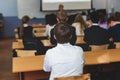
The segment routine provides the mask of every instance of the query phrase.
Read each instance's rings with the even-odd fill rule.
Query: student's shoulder
[[[55,47],[48,49],[46,52],[46,54],[54,54],[52,53],[56,52],[56,47]]]
[[[78,50],[82,50],[83,52],[83,49],[79,46],[74,45],[73,47],[77,50],[78,48]]]
[[[92,27],[89,27],[85,29],[84,32],[87,32],[92,30]]]

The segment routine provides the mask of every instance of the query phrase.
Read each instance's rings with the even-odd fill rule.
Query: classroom
[[[120,68],[119,70],[120,64],[120,25],[120,8],[119,6],[120,0],[3,0],[0,4],[0,53],[1,51],[0,58],[0,65],[1,63],[0,71],[0,80],[120,80]],[[65,27],[66,29],[62,29],[64,33],[60,33],[57,27]],[[70,35],[65,35],[67,32],[67,28]],[[76,76],[80,76],[80,79],[77,79]],[[84,75],[88,77],[84,79]],[[59,35],[64,35],[66,36],[61,36]],[[76,54],[79,52],[81,54]],[[50,58],[52,60],[47,60]],[[63,65],[64,66],[60,66],[60,64]],[[61,55],[58,53],[62,53]],[[77,66],[81,66],[78,68]],[[51,61],[51,65],[50,62],[48,62]]]

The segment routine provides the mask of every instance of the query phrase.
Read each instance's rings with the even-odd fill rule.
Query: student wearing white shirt
[[[69,24],[63,23],[59,23],[54,27],[54,31],[55,35],[54,35],[57,41],[57,46],[53,48],[48,50],[45,55],[43,69],[45,70],[43,71],[50,72],[51,72],[49,80],[54,80],[55,77],[57,77],[70,76],[79,75],[83,73],[84,60],[83,53],[83,49],[80,47],[71,45],[69,42],[71,37],[71,26],[67,25]]]
[[[56,15],[55,14],[51,14],[49,15],[48,16],[48,21],[46,27],[46,34],[48,37],[52,37],[50,35],[51,28],[52,30],[57,22]]]
[[[72,26],[75,27],[76,31],[76,35],[79,36],[84,35],[84,30],[86,27],[87,26],[83,18],[80,14],[77,14],[73,23]]]
[[[49,37],[51,37],[50,32],[54,27],[55,25],[56,24],[52,25],[47,24],[46,27],[46,35]]]

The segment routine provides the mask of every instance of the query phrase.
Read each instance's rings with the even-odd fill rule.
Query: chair
[[[108,48],[108,44],[104,44],[106,45],[90,45],[91,49],[91,51],[104,50]]]
[[[72,76],[64,77],[54,78],[54,80],[90,80],[90,74],[88,72],[87,74],[83,74],[79,76]]]
[[[30,56],[35,56],[35,54],[36,50],[15,50],[17,54],[17,57],[21,57]]]
[[[120,48],[120,42],[116,42],[113,44],[115,44],[117,49]]]

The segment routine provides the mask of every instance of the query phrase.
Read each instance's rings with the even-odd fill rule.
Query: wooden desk
[[[20,50],[18,49],[14,51],[18,52],[17,53],[17,57],[21,57],[30,56],[35,56],[35,52],[38,52],[35,50]]]
[[[15,72],[13,73],[18,72],[25,72],[32,71],[43,70],[43,65],[44,55],[40,55],[42,56],[34,56],[20,57],[14,57],[12,61],[13,61],[12,68],[12,72]]]
[[[43,69],[43,64],[44,56],[42,55],[40,56],[34,56],[20,57],[14,57],[12,61],[13,61],[12,68],[12,72],[15,73],[19,73],[20,77],[19,75],[20,79],[21,80],[33,80],[44,79],[49,77],[49,73],[44,72]]]
[[[44,27],[34,27],[33,30],[35,36],[38,37],[48,37],[46,34],[46,28]]]
[[[110,50],[109,51],[109,57],[110,55],[109,59],[110,57],[110,62],[120,62],[120,49],[112,49]]]
[[[111,49],[109,50],[92,51],[89,51],[84,53],[85,61],[85,65],[93,65],[104,64],[108,64],[114,62],[120,62],[120,56],[119,52],[120,54],[120,49]],[[32,71],[38,71],[43,70],[43,67],[44,55],[38,55],[40,56],[36,56],[22,57],[14,57],[12,60],[12,72],[15,73],[27,72]]]
[[[15,49],[24,48],[24,46],[21,40],[19,39],[18,38],[18,42],[12,42],[12,49]],[[46,40],[41,40],[44,45],[44,46],[49,47],[53,47],[54,45],[50,43],[50,40],[48,39],[44,39]],[[76,45],[77,44],[81,44],[85,43],[82,36],[81,36],[77,37]]]
[[[85,65],[93,65],[102,64],[106,64],[110,63],[109,54],[110,53],[106,50],[100,50],[99,52],[97,51],[91,51],[85,52],[84,56],[85,58]]]
[[[84,53],[85,59],[85,65],[90,65],[99,64],[103,64],[113,62],[120,61],[120,54],[117,53],[120,53],[120,49],[113,49],[111,50],[102,50],[98,52],[99,51],[89,51]],[[13,60],[13,68],[12,66],[13,70],[11,71],[16,72],[23,72],[30,71],[39,70],[43,70],[42,66],[43,68],[44,55],[39,55],[41,56],[37,56],[23,57],[14,57]],[[25,68],[26,67],[28,68]]]
[[[32,27],[35,28],[40,28],[44,27],[44,29],[46,25],[42,24],[32,24]]]
[[[50,40],[48,39],[46,40],[41,40],[44,46],[47,47],[53,47],[54,45],[50,43]]]
[[[25,48],[24,47],[23,43],[16,42],[12,42],[12,47],[13,51],[15,49]]]
[[[21,57],[14,57],[12,62],[13,62],[12,72],[15,72],[13,73],[18,72],[25,72],[32,71],[43,70],[43,67],[44,55],[40,56],[35,56]],[[108,54],[102,53],[104,54],[97,53],[93,54],[95,53],[86,52],[88,53],[85,53],[85,65],[88,65],[101,64],[109,63],[110,62],[109,58],[109,54],[107,53]]]
[[[54,45],[50,43],[50,40],[48,39],[46,40],[41,40],[44,45],[44,46],[49,47],[53,47]],[[85,43],[83,39],[83,36],[78,36],[76,42],[76,44],[81,44]]]

